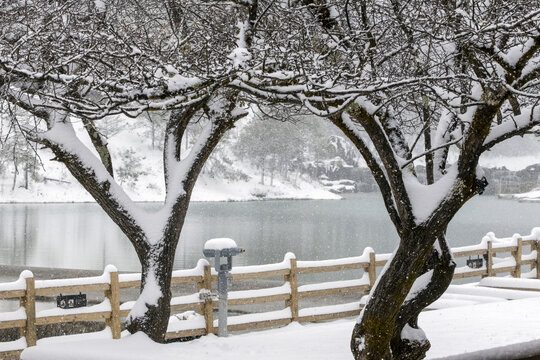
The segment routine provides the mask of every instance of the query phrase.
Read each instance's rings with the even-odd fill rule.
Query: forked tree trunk
[[[151,339],[157,342],[164,342],[169,320],[170,312],[171,289],[170,289],[175,251],[177,240],[170,239],[174,241],[166,241],[147,250],[142,259],[141,292],[140,296],[135,305],[139,307],[136,311],[132,312],[127,320],[126,328],[131,333],[141,331],[148,335]]]
[[[143,332],[156,342],[165,342],[170,312],[171,288],[171,280],[176,249],[189,205],[191,194],[197,178],[206,161],[217,144],[226,132],[233,127],[234,122],[246,114],[239,112],[236,116],[231,115],[236,106],[236,92],[215,97],[209,107],[205,111],[211,120],[207,127],[209,135],[201,138],[194,145],[185,159],[181,160],[180,151],[182,134],[192,117],[199,108],[186,109],[184,113],[179,112],[172,115],[167,128],[164,163],[174,165],[170,169],[165,166],[166,172],[166,183],[168,188],[182,186],[181,191],[176,196],[168,194],[165,202],[172,204],[167,220],[159,235],[146,233],[146,241],[142,242],[132,239],[133,243],[142,266],[141,293],[127,319],[127,329],[132,333],[139,331]],[[181,161],[185,161],[190,165],[183,177],[176,177],[168,171],[175,171],[174,166],[178,167]],[[155,235],[159,238],[147,238]],[[167,153],[167,149],[174,150]],[[168,200],[169,195],[174,197]]]
[[[394,328],[394,333],[391,342],[391,351],[393,359],[408,360],[412,360],[423,359],[430,347],[430,343],[422,330],[418,326],[418,317],[421,311],[442,296],[452,281],[456,264],[453,259],[450,248],[447,243],[443,233],[437,240],[439,247],[434,246],[423,273],[417,280],[426,285],[417,292],[413,294],[409,294],[407,299],[401,307]]]
[[[142,267],[140,295],[126,321],[126,328],[131,333],[142,331],[156,342],[161,343],[165,342],[170,312],[170,303],[172,295],[171,288],[171,283],[175,254],[180,235],[188,209],[190,196],[184,196],[175,204],[159,241],[152,245],[135,246],[136,251]]]
[[[413,344],[406,340],[401,338],[402,331],[405,325],[409,324],[413,330],[417,329],[416,318],[422,309],[442,294],[449,284],[446,280],[449,273],[451,281],[454,267],[448,259],[449,253],[445,252],[437,257],[432,251],[434,242],[438,239],[444,239],[444,231],[447,227],[442,225],[436,229],[419,226],[411,230],[402,236],[399,247],[375,287],[366,306],[362,312],[360,320],[355,326],[351,340],[351,349],[355,360],[408,359],[421,359],[429,347],[428,341],[417,344]],[[406,298],[416,279],[426,271],[426,266],[429,262],[431,256],[435,256],[433,275],[425,289],[410,299]],[[392,340],[396,354],[392,357],[391,344]],[[445,278],[445,284],[439,284],[440,278]],[[415,358],[413,354],[420,356]]]

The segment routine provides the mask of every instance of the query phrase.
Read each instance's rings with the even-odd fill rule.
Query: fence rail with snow
[[[281,263],[239,267],[234,267],[231,273],[234,280],[258,279],[283,277],[283,284],[276,287],[251,290],[233,291],[229,293],[229,305],[247,305],[271,302],[284,302],[284,309],[229,317],[227,330],[236,331],[286,325],[292,322],[312,322],[354,316],[358,315],[362,306],[360,301],[342,304],[303,308],[299,307],[299,299],[349,293],[368,293],[375,283],[378,267],[384,266],[392,254],[377,254],[370,248],[366,248],[361,256],[330,260],[308,261],[297,261],[294,255],[289,253]],[[10,283],[0,283],[0,300],[11,299],[19,300],[20,306],[16,311],[0,313],[0,329],[20,329],[21,336],[18,340],[0,342],[0,359],[18,358],[23,349],[37,344],[36,326],[84,321],[105,321],[112,337],[118,339],[121,335],[121,318],[128,315],[135,301],[120,303],[120,289],[140,288],[140,274],[119,274],[114,266],[107,266],[102,276],[71,279],[47,280],[35,280],[31,271],[23,271],[19,279]],[[506,239],[498,239],[491,233],[485,236],[480,244],[452,249],[455,258],[477,257],[476,268],[463,266],[456,269],[454,279],[495,276],[501,273],[509,273],[514,277],[540,278],[540,228],[535,228],[530,235],[522,237],[517,235]],[[197,286],[199,292],[171,298],[171,313],[193,310],[201,314],[185,321],[171,316],[167,334],[168,339],[203,335],[217,332],[217,322],[214,318],[214,310],[218,303],[211,295],[212,285],[217,279],[217,275],[206,260],[200,260],[194,269],[173,271],[172,284],[192,284]],[[95,305],[73,309],[62,309],[58,308],[36,311],[36,297],[43,297],[80,292],[104,292],[103,301]],[[359,279],[300,284],[298,279],[305,274],[335,272],[347,270],[363,270],[363,275]],[[530,266],[527,272],[522,271],[522,266]],[[510,255],[501,257],[502,252]]]

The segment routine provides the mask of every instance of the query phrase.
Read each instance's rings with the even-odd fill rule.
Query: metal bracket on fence
[[[57,298],[57,307],[64,309],[69,309],[73,308],[86,307],[87,305],[87,301],[86,294],[78,293],[80,294],[72,295],[64,295],[60,294]]]
[[[474,269],[478,269],[482,268],[484,259],[479,257],[479,255],[476,259],[472,259],[469,255],[469,259],[467,260],[466,261],[467,266],[470,268]]]
[[[214,257],[215,261],[215,268],[218,273],[218,293],[219,305],[218,326],[219,324],[218,336],[223,337],[227,336],[228,287],[228,283],[233,279],[229,272],[232,268],[232,257],[244,252],[245,250],[236,246],[236,243],[231,239],[213,239],[206,242],[203,252],[204,256],[209,257]],[[221,258],[227,258],[227,262],[221,265]]]

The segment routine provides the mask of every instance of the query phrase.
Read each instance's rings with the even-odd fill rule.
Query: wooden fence
[[[228,331],[247,330],[286,325],[292,322],[311,322],[359,315],[361,306],[360,301],[344,304],[299,309],[299,299],[349,293],[369,293],[376,280],[377,268],[383,266],[390,258],[392,254],[376,254],[368,247],[361,256],[341,259],[316,261],[297,261],[293,254],[287,254],[281,263],[233,268],[232,275],[234,280],[258,279],[282,277],[284,282],[281,286],[261,289],[229,292],[229,305],[243,305],[273,302],[284,302],[285,306],[282,310],[228,317]],[[113,266],[108,266],[102,276],[85,278],[54,280],[35,280],[29,271],[24,271],[16,282],[0,284],[0,299],[18,299],[21,306],[18,310],[0,314],[0,329],[20,328],[21,339],[9,342],[0,342],[0,359],[17,358],[25,347],[36,345],[36,326],[82,321],[105,321],[110,330],[112,338],[117,339],[121,336],[121,319],[127,316],[134,302],[120,303],[120,289],[140,288],[140,274],[119,274]],[[516,238],[505,241],[484,241],[478,245],[453,249],[455,258],[474,257],[484,259],[479,269],[463,266],[456,269],[454,279],[510,273],[514,277],[527,277],[540,278],[540,239],[530,237]],[[214,310],[217,306],[217,300],[211,295],[212,284],[216,282],[218,276],[205,260],[200,260],[195,269],[174,271],[172,284],[196,284],[200,292],[189,295],[174,297],[171,302],[171,313],[193,310],[201,315],[189,320],[171,320],[167,334],[168,339],[217,333],[217,322],[214,318]],[[104,292],[104,301],[96,305],[75,309],[52,309],[36,312],[36,297],[79,293]],[[306,274],[324,273],[362,269],[364,274],[358,279],[304,284],[299,278]],[[522,266],[529,266],[527,274],[522,274]],[[501,253],[509,253],[509,257],[501,258]],[[524,256],[524,248],[530,249]]]

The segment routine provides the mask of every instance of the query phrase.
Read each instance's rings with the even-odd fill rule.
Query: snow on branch
[[[463,136],[458,139],[432,148],[429,150],[417,155],[413,157],[409,160],[405,162],[401,165],[401,169],[404,169],[411,164],[416,160],[423,157],[428,154],[431,153],[435,152],[439,150],[447,148],[453,145],[455,145],[461,142],[463,138]]]
[[[114,221],[122,228],[136,227],[142,229],[145,235],[149,232],[149,228],[144,226],[147,213],[134,203],[114,179],[101,161],[78,137],[66,114],[60,114],[51,110],[50,115],[55,120],[51,122],[51,127],[48,131],[34,135],[36,141],[40,142],[51,148],[59,161],[63,162],[84,187],[109,214]],[[143,241],[142,237],[137,241]]]
[[[417,178],[411,174],[407,173],[404,173],[403,179],[410,201],[416,224],[420,224],[428,220],[440,206],[447,195],[451,193],[451,190],[455,183],[457,178],[458,172],[457,166],[452,166],[445,175],[433,184],[429,185],[421,184]]]
[[[536,104],[525,109],[523,109],[521,114],[513,117],[513,118],[491,128],[489,135],[486,138],[483,145],[483,150],[486,151],[498,143],[513,136],[524,134],[527,131],[540,124],[540,110],[537,102]]]

